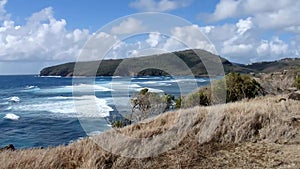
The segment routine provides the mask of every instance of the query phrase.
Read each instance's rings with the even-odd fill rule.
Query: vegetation
[[[295,77],[295,86],[299,91],[300,89],[300,66],[294,71]]]
[[[294,67],[296,68],[270,73],[266,73],[254,75],[255,80],[260,83],[260,85],[264,88],[266,93],[275,95],[280,94],[286,94],[290,93],[290,91],[295,89],[296,86],[297,88],[297,78],[299,78],[300,76],[300,68]]]
[[[151,138],[155,139],[162,134],[162,131],[174,129],[174,124],[178,124],[181,118],[192,116],[182,125],[190,126],[186,133],[184,139],[180,140],[179,144],[168,151],[148,158],[127,158],[110,152],[101,147],[88,137],[65,146],[52,147],[41,149],[28,149],[13,151],[4,151],[0,152],[0,168],[44,169],[57,168],[66,168],[70,169],[81,168],[110,168],[114,169],[125,168],[233,168],[298,168],[300,166],[299,145],[300,131],[299,118],[299,101],[290,100],[284,101],[279,104],[275,102],[283,96],[268,96],[226,104],[225,111],[221,113],[219,105],[208,107],[196,107],[189,109],[183,109],[172,112],[167,112],[162,114],[152,121],[139,124],[134,124],[128,127],[122,128],[117,131],[111,130],[94,137],[107,139],[112,143],[117,142],[119,139],[108,137],[110,132],[118,132],[125,136],[137,138]],[[122,150],[130,147],[131,142],[122,142]],[[206,124],[214,124],[215,128],[207,131]],[[217,117],[222,117],[213,119],[210,112],[219,112]],[[138,149],[131,149],[127,151],[138,152],[143,151]]]
[[[295,79],[295,84],[298,90],[300,89],[300,77],[299,77]]]
[[[228,72],[232,71],[246,73],[253,71],[245,67],[241,66],[237,64],[234,64],[223,58],[203,50],[195,49],[196,53],[192,50],[181,51],[177,52],[154,55],[143,57],[112,60],[104,60],[100,62],[98,61],[84,62],[80,62],[76,63],[76,67],[77,71],[74,72],[75,63],[68,63],[45,68],[40,72],[40,76],[75,76],[73,75],[82,76],[113,76],[111,75],[120,76],[167,76],[170,74],[179,76],[184,75],[191,75],[190,71],[196,76],[207,76],[207,74],[205,66],[200,58],[197,54],[204,56],[211,62],[216,63],[214,60],[220,59],[223,64],[225,71]],[[164,68],[161,70],[149,67],[149,65],[153,67]],[[214,75],[219,75],[218,72]]]
[[[253,63],[249,65],[244,66],[249,69],[253,70],[253,72],[262,72],[267,73],[280,72],[286,70],[298,68],[300,67],[300,58],[287,58],[283,59],[275,61],[263,62]]]
[[[115,128],[121,128],[136,122],[138,122],[150,117],[155,117],[153,116],[158,115],[167,111],[174,109],[175,96],[169,94],[161,93],[150,92],[148,88],[143,88],[145,89],[140,90],[136,95],[131,98],[132,109],[129,115],[128,115],[117,120],[112,121],[112,127]]]
[[[250,76],[246,75],[241,75],[237,73],[231,73],[227,75],[226,76],[226,95],[227,93],[226,101],[228,102],[232,102],[244,99],[245,98],[249,98],[247,99],[253,98],[257,96],[260,96],[265,94],[264,90],[257,81],[251,78]]]
[[[125,124],[123,120],[117,120],[119,121],[114,121],[112,125],[113,128],[121,128],[126,126],[126,122]]]
[[[300,67],[300,58],[288,59],[283,59],[278,61],[254,63],[250,65],[236,64],[229,61],[221,57],[200,49],[193,50],[188,50],[143,57],[111,60],[96,61],[84,62],[76,62],[76,73],[74,70],[75,63],[73,62],[44,68],[40,73],[41,76],[75,76],[73,75],[82,76],[113,76],[111,75],[120,76],[167,76],[171,74],[176,76],[185,75],[191,75],[190,71],[196,76],[207,76],[206,68],[199,56],[203,57],[211,63],[217,63],[216,60],[220,59],[223,65],[225,73],[235,72],[242,73],[248,73],[253,72],[257,73],[262,72],[267,73]],[[217,75],[221,72],[209,72],[213,75]],[[164,69],[162,70],[149,67],[149,65],[153,67],[162,68]],[[184,66],[188,66],[185,69]]]
[[[192,93],[185,97],[183,102],[181,103],[183,107],[193,107],[199,105],[206,106],[214,104],[221,103],[223,98],[226,99],[226,102],[233,102],[241,100],[246,98],[249,99],[258,96],[266,95],[265,94],[264,90],[256,80],[247,75],[242,75],[238,73],[231,73],[226,75],[224,79],[218,80],[212,83],[210,87],[205,87],[201,88],[197,91]],[[226,83],[226,87],[224,86]]]
[[[174,101],[174,96],[169,94],[165,94],[159,93],[149,92],[148,88],[144,88],[134,97],[131,99],[132,105],[131,120],[134,121],[140,121],[153,116],[156,115],[160,114],[171,109]]]
[[[175,109],[177,109],[181,108],[182,101],[183,97],[181,96],[179,97],[175,100]]]

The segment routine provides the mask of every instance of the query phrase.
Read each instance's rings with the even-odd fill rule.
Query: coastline
[[[97,168],[106,167],[117,168],[126,166],[137,167],[141,164],[145,164],[160,168],[164,166],[174,167],[174,160],[186,167],[201,167],[208,166],[216,168],[222,166],[223,168],[238,167],[251,167],[262,168],[271,166],[280,168],[288,166],[295,169],[300,163],[300,159],[297,153],[300,149],[300,121],[295,118],[300,116],[298,101],[288,99],[284,101],[277,102],[281,98],[287,98],[287,95],[280,95],[276,96],[267,96],[225,104],[224,121],[221,123],[217,123],[219,127],[214,130],[210,138],[201,143],[197,138],[197,134],[205,119],[205,109],[218,109],[218,105],[210,107],[196,107],[188,109],[181,109],[174,112],[168,112],[159,116],[152,122],[148,122],[143,125],[135,124],[118,130],[119,132],[140,137],[153,137],[158,134],[156,130],[167,129],[172,126],[172,121],[168,119],[173,118],[175,114],[198,113],[197,118],[193,120],[196,122],[178,146],[171,150],[154,157],[143,159],[134,159],[123,157],[106,152],[104,149],[98,146],[91,140],[87,138],[77,141],[66,146],[61,146],[43,149],[28,149],[13,151],[6,151],[0,152],[0,158],[6,162],[0,160],[3,167],[16,165],[37,168],[36,166],[49,168],[54,167],[63,167],[71,168],[75,167],[92,168],[97,166]],[[51,158],[32,161],[31,158],[38,158],[47,154]],[[61,155],[71,151],[75,153],[62,157]],[[160,123],[161,119],[166,119],[166,123]],[[95,137],[105,136],[105,133],[103,133]],[[90,159],[91,164],[86,160],[78,160],[81,159]],[[255,130],[259,130],[257,135]],[[281,135],[282,131],[286,134]],[[248,152],[257,152],[254,154]],[[106,160],[110,160],[108,164]],[[76,163],[73,163],[75,158]],[[229,129],[233,127],[236,129]]]

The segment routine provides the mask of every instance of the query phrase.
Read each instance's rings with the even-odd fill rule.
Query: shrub
[[[125,122],[124,124],[123,121],[119,120],[120,121],[115,121],[112,125],[113,128],[121,128],[126,126]]]
[[[263,95],[265,94],[264,90],[257,81],[253,79],[247,75],[241,75],[238,73],[231,73],[227,75],[223,79],[214,81],[209,87],[203,87],[185,97],[183,101],[183,107],[192,107],[198,105],[207,106],[212,104],[216,104],[223,103],[225,98],[227,102],[233,102],[247,98],[253,98],[257,96]]]
[[[166,94],[162,94],[151,92],[146,88],[141,90],[138,94],[131,99],[132,109],[130,120],[134,121],[138,121],[143,120],[150,117],[154,115],[160,114],[170,109],[172,109],[174,101],[174,96],[172,95]]]
[[[295,79],[295,85],[298,90],[300,89],[300,77],[299,77]]]
[[[253,98],[260,95],[264,95],[265,94],[264,90],[257,81],[251,78],[250,76],[246,75],[241,75],[238,73],[231,73],[227,75],[226,74],[225,80],[226,78],[226,102],[232,102],[240,100],[244,98]]]
[[[140,95],[144,95],[149,91],[148,88],[146,88],[142,89],[139,93]]]
[[[177,109],[181,108],[182,100],[183,96],[182,98],[181,96],[177,98],[175,102],[175,109]]]

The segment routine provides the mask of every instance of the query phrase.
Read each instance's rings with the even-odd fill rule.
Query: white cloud
[[[149,37],[146,41],[150,46],[154,48],[155,47],[158,45],[161,40],[161,36],[160,33],[156,32],[151,32],[149,35]]]
[[[30,61],[61,60],[75,60],[85,42],[90,36],[88,30],[84,30],[76,29],[72,31],[68,31],[66,28],[67,22],[63,19],[58,19],[54,18],[53,13],[53,9],[49,7],[31,15],[27,20],[27,22],[23,25],[15,25],[15,22],[9,19],[5,19],[0,27],[0,60],[5,61],[26,60]]]
[[[177,50],[181,49],[192,48],[197,49],[202,49],[215,53],[214,47],[207,39],[202,33],[200,27],[197,25],[192,25],[190,26],[176,27],[171,30],[172,38],[168,39],[163,48],[167,51]]]
[[[245,20],[241,19],[235,24],[234,34],[229,38],[224,40],[221,47],[220,48],[222,54],[227,55],[236,56],[250,54],[253,49],[253,45],[251,41],[252,35],[250,37],[249,34],[247,31],[251,30],[253,28],[253,24],[250,17],[246,19]],[[223,31],[221,32],[225,33],[227,32]]]
[[[105,57],[109,57],[104,55],[111,49],[116,49],[122,45],[122,41],[121,43],[118,38],[114,35],[109,34],[104,32],[97,32],[99,33],[94,33],[92,37],[87,42],[82,50],[79,59],[78,57],[78,61],[82,61],[99,60],[103,60],[102,53],[104,56]],[[110,60],[112,58],[114,58],[110,56]]]
[[[161,12],[173,10],[181,7],[185,7],[189,5],[192,1],[193,0],[157,0],[159,1],[151,0],[136,0],[132,2],[131,2],[129,6],[136,9],[140,11],[155,12]]]
[[[222,47],[221,53],[225,55],[225,56],[227,55],[240,56],[249,55],[246,57],[250,57],[251,50],[253,50],[253,48],[252,44],[226,44],[225,42],[223,49]]]
[[[7,0],[0,0],[0,21],[6,19],[7,18],[6,9],[5,11],[5,6],[7,2]]]
[[[253,26],[251,22],[251,18],[246,19],[241,19],[235,24],[230,24],[218,26],[207,26],[200,28],[203,29],[210,30],[205,32],[205,33],[215,46],[220,55],[227,58],[231,61],[242,63],[246,63],[259,61],[266,60],[275,60],[287,57],[300,57],[300,52],[299,48],[300,44],[300,38],[294,38],[294,40],[289,43],[282,40],[279,36],[275,36],[270,39],[262,39],[260,36],[260,30]],[[209,29],[206,28],[209,27]]]
[[[291,26],[284,28],[286,31],[299,34],[300,32],[300,26]]]
[[[288,52],[288,44],[287,44],[283,41],[278,38],[280,37],[274,37],[273,39],[269,41],[267,40],[262,40],[260,44],[257,48],[257,52],[259,56],[272,56],[276,55],[278,56],[283,55],[283,56],[287,54]]]
[[[294,48],[290,45],[292,44],[288,44],[283,41],[278,38],[280,37],[274,37],[270,40],[261,40],[256,49],[257,55],[257,56],[250,59],[253,62],[255,62],[263,60],[277,60],[282,58],[291,57],[299,57],[299,50],[296,48]]]
[[[237,34],[238,32],[241,36],[242,35],[247,31],[252,28],[253,28],[252,18],[250,17],[248,17],[248,18],[244,20],[242,19],[239,20],[237,24],[236,22],[237,30]]]
[[[241,1],[227,0],[221,0],[216,6],[214,13],[211,15],[204,15],[203,17],[205,16],[207,20],[212,21],[216,21],[231,17],[235,15],[237,10],[238,10],[238,6],[240,2]]]
[[[300,31],[300,20],[298,16],[300,12],[300,1],[296,0],[263,0],[220,0],[216,6],[214,12],[210,14],[200,14],[200,18],[212,22],[223,20],[226,24],[211,25],[200,27],[203,31],[216,47],[221,56],[227,57],[229,60],[242,63],[247,63],[256,61],[280,59],[286,57],[300,57],[300,52],[299,48],[300,44],[300,38],[295,38]],[[236,23],[226,23],[227,19],[231,18],[239,19]],[[287,34],[292,36],[286,36]]]
[[[245,0],[241,1],[233,0],[221,0],[216,6],[214,12],[211,14],[200,14],[200,18],[208,21],[213,22],[230,18],[236,18],[248,16],[252,16],[254,24],[261,28],[266,29],[279,29],[287,31],[294,31],[300,24],[300,20],[298,16],[300,12],[300,1],[296,0],[275,0],[277,1],[269,0]]]
[[[144,28],[142,21],[139,20],[131,17],[127,18],[127,19],[123,21],[117,26],[112,27],[111,32],[113,34],[130,34],[139,32],[145,30],[145,26]]]
[[[291,27],[300,26],[300,20],[298,16],[298,15],[300,12],[300,1],[298,1],[296,2],[290,6],[285,8],[279,9],[276,11],[261,13],[256,14],[254,20],[258,26],[264,29],[284,29],[289,30],[285,28]]]

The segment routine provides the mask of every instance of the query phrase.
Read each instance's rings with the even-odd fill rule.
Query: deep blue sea
[[[111,128],[106,117],[114,117],[121,111],[126,111],[125,107],[129,104],[125,101],[129,96],[145,87],[149,88],[152,92],[163,92],[177,96],[186,94],[192,91],[197,87],[206,85],[210,82],[208,78],[202,78],[180,77],[175,78],[167,77],[140,77],[136,78],[106,77],[98,77],[95,79],[82,78],[75,82],[72,78],[52,77],[40,77],[36,75],[23,75],[21,76],[0,76],[0,147],[12,144],[17,148],[42,147],[55,146],[68,143],[86,136],[100,133]],[[85,93],[73,95],[74,86],[83,88],[88,87],[93,87],[93,93]],[[89,106],[91,100],[95,102],[99,111],[94,111]],[[126,90],[128,95],[124,94]],[[86,85],[85,81],[89,82]]]

